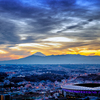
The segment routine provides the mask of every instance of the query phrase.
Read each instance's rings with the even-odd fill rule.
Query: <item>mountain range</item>
[[[0,64],[100,64],[100,56],[88,56],[78,55],[80,54],[76,55],[69,54],[63,55],[53,55],[47,56],[41,53],[42,52],[38,52],[30,56],[23,58],[15,60],[0,61]]]

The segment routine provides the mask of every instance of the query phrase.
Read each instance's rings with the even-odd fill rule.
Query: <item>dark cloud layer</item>
[[[76,38],[78,41],[83,40],[90,40],[94,41],[100,37],[99,32],[100,28],[98,26],[100,25],[99,20],[100,22],[100,10],[99,12],[100,6],[100,0],[28,0],[30,1],[24,0],[0,0],[0,44],[11,44],[30,43],[42,42],[38,40],[40,40],[45,39],[49,37],[63,36],[65,37]],[[21,39],[20,34],[23,35],[28,35],[24,38],[26,39]],[[76,46],[77,44],[76,42],[76,45],[69,45],[72,47]],[[81,45],[85,45],[87,44],[81,43],[79,44]],[[68,32],[71,31],[73,32]]]
[[[7,44],[12,43],[17,43],[15,42],[19,41],[19,37],[17,35],[15,30],[17,30],[17,29],[16,25],[15,25],[9,21],[5,19],[0,19],[0,43],[3,44],[4,43],[5,44],[9,43]]]

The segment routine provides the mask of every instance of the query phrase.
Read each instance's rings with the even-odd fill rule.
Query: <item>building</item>
[[[11,100],[11,96],[7,94],[1,94],[0,96],[0,100]]]
[[[69,98],[84,98],[88,97],[89,98],[94,97],[98,97],[99,99],[100,95],[100,84],[96,83],[85,83],[83,84],[75,84],[65,85],[60,88],[62,88],[62,92],[64,93],[62,93],[64,97]]]

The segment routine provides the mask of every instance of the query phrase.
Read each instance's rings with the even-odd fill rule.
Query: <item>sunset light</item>
[[[7,60],[11,59],[11,55],[15,55],[12,59],[16,58],[20,58],[28,56],[37,52],[40,52],[48,56],[48,55],[77,54],[89,56],[100,56],[100,29],[99,10],[98,1],[90,1],[92,2],[85,0],[71,0],[71,3],[67,0],[66,1],[60,0],[54,0],[54,2],[51,0],[50,1],[44,0],[13,0],[15,1],[0,0],[0,10],[1,8],[0,17],[0,46],[0,54],[2,54],[2,58],[1,56],[0,59],[1,61],[3,57],[7,56]]]

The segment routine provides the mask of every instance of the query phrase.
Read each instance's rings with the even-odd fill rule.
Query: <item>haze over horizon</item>
[[[45,55],[53,55],[72,54],[78,54],[88,56],[100,56],[100,4],[100,0],[48,0],[0,0],[0,60],[7,60],[23,58],[33,54],[37,52],[41,52]]]

